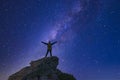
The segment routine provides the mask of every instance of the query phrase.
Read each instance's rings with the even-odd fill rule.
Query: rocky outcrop
[[[53,56],[54,57],[49,57],[40,59],[35,61],[31,61],[30,66],[24,68],[14,74],[10,76],[8,80],[76,80],[72,75],[64,73],[57,69],[57,67],[59,63],[59,59],[57,57]]]

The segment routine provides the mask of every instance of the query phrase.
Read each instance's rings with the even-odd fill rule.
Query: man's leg
[[[52,58],[52,50],[50,50],[50,55]]]
[[[49,50],[47,50],[47,52],[45,56],[46,57],[47,57]]]

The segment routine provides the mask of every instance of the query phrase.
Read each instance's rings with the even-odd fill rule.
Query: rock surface
[[[65,73],[64,73],[57,69],[57,67],[59,63],[59,59],[57,57],[53,56],[54,57],[49,57],[40,59],[35,61],[31,61],[30,64],[30,66],[24,68],[14,74],[10,76],[8,80],[76,80],[72,75]]]

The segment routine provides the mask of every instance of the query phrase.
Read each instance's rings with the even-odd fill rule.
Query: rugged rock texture
[[[57,65],[59,64],[59,59],[57,57],[53,56],[53,57],[42,58],[42,59],[34,61],[31,61],[30,66],[24,68],[14,74],[10,76],[8,80],[76,80],[72,75],[65,73],[64,73],[57,69]]]

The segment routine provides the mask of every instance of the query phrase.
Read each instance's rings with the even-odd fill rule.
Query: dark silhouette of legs
[[[45,57],[47,57],[47,56],[50,51],[50,55],[52,58],[52,50],[47,50]]]
[[[47,52],[45,56],[46,57],[47,57],[49,50],[47,50]]]
[[[52,56],[52,50],[50,50],[50,56]]]

